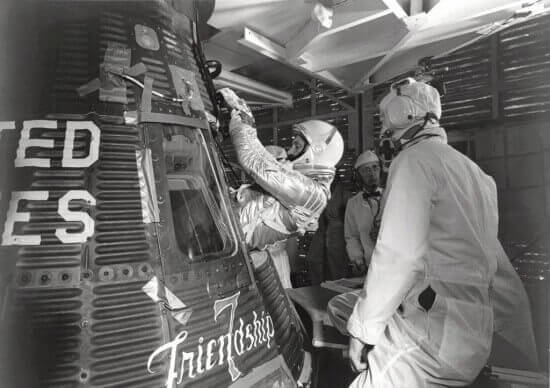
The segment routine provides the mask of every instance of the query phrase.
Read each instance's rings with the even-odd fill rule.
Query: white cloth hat
[[[357,169],[362,165],[373,162],[379,162],[379,159],[377,155],[371,150],[367,150],[359,155],[355,163],[354,168]]]

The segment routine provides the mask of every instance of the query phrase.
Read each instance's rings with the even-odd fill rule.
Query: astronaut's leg
[[[290,267],[289,258],[286,249],[285,242],[278,242],[267,248],[268,251],[271,257],[276,271],[282,284],[283,288],[287,289],[292,287],[290,276]]]
[[[417,388],[431,388],[435,385],[427,385],[423,371],[419,369],[414,360],[415,353],[419,350],[413,347],[407,348],[396,347],[385,341],[383,343],[376,345],[369,354],[368,359],[369,366],[368,370],[359,374],[349,387],[352,388],[394,388],[398,387]]]
[[[394,388],[398,387],[417,388],[427,388],[466,387],[470,381],[463,374],[453,366],[444,362],[438,354],[437,350],[428,342],[428,338],[421,338],[415,329],[401,317],[394,315],[380,340],[368,355],[368,369],[357,376],[349,388]]]
[[[331,322],[343,335],[348,335],[346,327],[349,317],[352,313],[353,309],[361,291],[361,290],[354,291],[342,294],[335,297],[330,300],[327,307],[327,312]]]

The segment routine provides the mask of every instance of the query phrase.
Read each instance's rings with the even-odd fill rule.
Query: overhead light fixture
[[[255,102],[256,104],[273,105],[278,105],[288,107],[292,107],[292,103],[293,99],[292,94],[274,88],[262,83],[235,73],[222,70],[221,74],[217,78],[213,80],[214,84],[217,89],[224,87],[228,87],[234,89],[238,92],[242,92],[259,99],[266,100],[266,102]]]

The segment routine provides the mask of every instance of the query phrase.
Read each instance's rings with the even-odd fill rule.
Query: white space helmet
[[[407,78],[391,85],[390,91],[382,100],[380,104],[380,112],[382,124],[382,135],[391,130],[393,140],[398,140],[411,128],[423,124],[427,127],[434,126],[433,122],[440,119],[441,115],[441,105],[439,92],[433,87],[423,82],[418,82],[411,78]]]
[[[274,156],[277,161],[282,162],[280,161],[285,161],[287,158],[287,154],[286,150],[282,147],[275,145],[268,145],[264,148],[273,156]]]
[[[333,168],[340,160],[343,154],[344,146],[343,138],[336,127],[324,121],[318,120],[309,120],[293,126],[293,130],[302,135],[308,143],[305,148],[305,151],[297,158],[293,162],[294,165],[304,164],[323,168]]]
[[[357,159],[354,165],[354,168],[357,169],[361,166],[368,163],[374,162],[378,163],[379,159],[377,155],[371,150],[367,150],[360,154]]]

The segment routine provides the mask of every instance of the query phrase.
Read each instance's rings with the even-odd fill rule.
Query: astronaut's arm
[[[286,208],[307,206],[313,209],[321,209],[326,206],[327,198],[327,193],[312,179],[294,170],[287,168],[276,160],[263,146],[258,139],[256,128],[242,120],[238,112],[234,109],[230,125],[230,135],[237,154],[238,161],[243,168],[261,187],[280,201]]]

